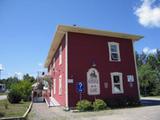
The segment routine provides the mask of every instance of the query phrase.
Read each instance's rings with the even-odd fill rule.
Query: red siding
[[[68,36],[68,78],[70,79],[74,79],[74,83],[69,83],[68,86],[68,92],[69,106],[75,106],[75,105],[79,99],[79,95],[76,91],[76,83],[82,81],[85,85],[85,91],[82,95],[82,99],[94,100],[95,98],[108,99],[113,98],[119,96],[119,97],[128,96],[132,96],[136,98],[138,98],[138,91],[136,79],[136,72],[135,67],[134,56],[132,46],[132,41],[127,39],[114,38],[110,37],[100,36],[91,35],[76,33],[69,33]],[[87,93],[87,72],[92,66],[93,61],[97,64],[95,68],[99,71],[100,79],[100,88],[101,94],[96,96],[89,96]],[[111,78],[110,73],[113,72],[119,72],[123,73],[123,80],[124,94],[113,95],[112,92]],[[120,47],[120,50],[121,62],[111,62],[109,61],[109,57],[108,42],[118,42]],[[130,87],[128,82],[127,81],[127,75],[134,75],[134,79],[135,81],[133,85],[133,87]],[[104,82],[108,82],[108,88],[104,88]]]
[[[52,62],[51,64],[53,65],[53,58],[56,58],[55,59],[55,69],[52,71],[53,83],[55,78],[56,80],[56,93],[54,96],[54,88],[52,88],[53,97],[63,106],[65,106],[66,102],[65,103],[66,94],[65,96],[66,86],[66,82],[64,81],[66,81],[65,77],[66,78],[65,70],[66,64],[65,64],[66,62],[66,58],[65,60],[66,56],[66,53],[65,55],[66,51],[66,48],[65,37],[63,37],[62,41],[57,50],[55,54],[56,55],[52,58]],[[62,75],[62,95],[59,95],[59,76]],[[59,65],[59,49],[61,46],[62,44],[62,63],[63,64]]]

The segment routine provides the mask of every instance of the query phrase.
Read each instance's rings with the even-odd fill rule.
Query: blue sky
[[[135,49],[139,52],[143,50],[146,52],[154,52],[155,48],[160,48],[160,42],[159,38],[160,32],[160,1],[158,0],[105,0],[41,0],[0,0],[0,68],[2,64],[4,69],[2,72],[2,79],[16,74],[21,75],[27,73],[36,76],[38,71],[40,71],[43,69],[43,65],[48,53],[53,36],[57,25],[60,24],[71,25],[75,24],[81,27],[87,27],[97,29],[109,30],[117,32],[122,32],[134,34],[139,34],[145,36],[142,40],[137,42],[135,45]]]

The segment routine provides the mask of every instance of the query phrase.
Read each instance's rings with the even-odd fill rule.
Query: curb
[[[24,114],[23,116],[17,117],[8,117],[0,118],[0,120],[26,120],[26,118],[32,107],[33,103],[34,102],[31,102],[27,110]]]
[[[27,110],[23,116],[25,118],[26,118],[32,107],[33,103],[34,102],[31,102],[28,109]]]

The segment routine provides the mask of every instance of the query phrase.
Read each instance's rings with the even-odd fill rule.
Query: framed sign
[[[72,79],[68,79],[68,83],[73,83],[74,80]]]
[[[87,73],[87,88],[88,92],[87,90],[88,94],[89,95],[99,95],[100,93],[100,86],[99,73],[96,68],[90,68]]]
[[[128,82],[134,82],[134,76],[132,75],[127,75],[127,78]]]

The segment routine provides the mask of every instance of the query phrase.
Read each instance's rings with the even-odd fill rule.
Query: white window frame
[[[54,85],[53,91],[54,89],[54,96],[56,93],[56,79],[54,79],[53,82],[53,87]]]
[[[59,79],[59,95],[62,95],[62,76],[60,74]]]
[[[108,42],[109,54],[109,61],[118,62],[122,61],[121,60],[120,54],[119,43],[115,42]],[[118,57],[118,60],[112,60],[112,53],[117,53]],[[116,45],[117,49],[117,52],[113,52],[111,51],[111,47],[112,45]]]
[[[62,46],[60,46],[59,51],[59,65],[63,64],[62,63]]]
[[[124,93],[123,84],[123,74],[119,72],[112,72],[111,74],[112,88],[112,94],[123,94]],[[120,83],[114,83],[114,76],[119,76]],[[120,89],[121,91],[120,92],[116,92],[114,88],[115,85],[120,85]]]

